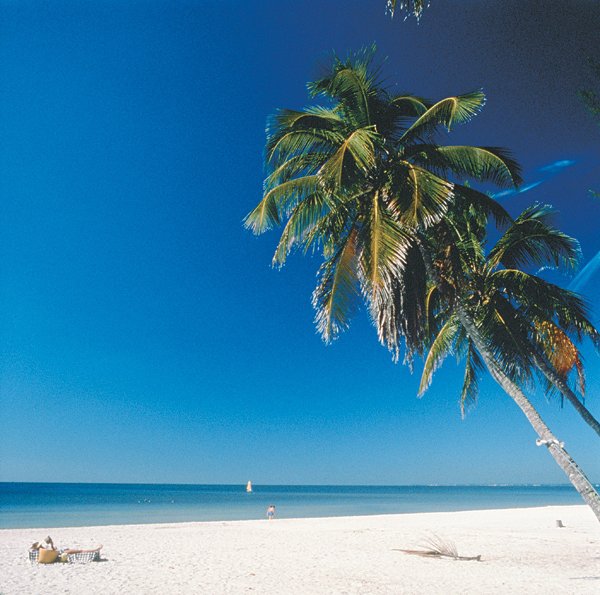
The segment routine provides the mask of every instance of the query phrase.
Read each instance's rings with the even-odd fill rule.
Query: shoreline
[[[478,508],[461,510],[443,511],[409,512],[363,514],[351,515],[339,515],[300,517],[277,517],[273,520],[278,522],[299,521],[318,521],[341,520],[403,517],[412,516],[425,517],[431,515],[454,515],[481,513],[496,513],[509,511],[522,512],[534,510],[549,509],[587,508],[586,504],[553,504],[549,505],[540,505],[497,508]],[[79,525],[49,526],[19,527],[0,528],[0,533],[8,531],[55,531],[77,529],[90,529],[99,528],[103,529],[118,528],[141,528],[171,526],[221,525],[225,523],[249,523],[262,522],[267,519],[253,518],[255,519],[226,519],[191,521],[173,521],[138,523],[117,523],[102,525],[93,524]]]
[[[515,593],[596,593],[600,585],[600,526],[585,504],[450,512],[412,513],[266,520],[206,521],[149,524],[0,530],[3,567],[0,591],[5,595],[47,592],[77,593],[150,592],[176,593],[205,592],[213,594],[257,592],[262,594],[303,593]],[[58,547],[92,547],[103,542],[102,563],[37,565],[29,563],[26,548],[49,532]],[[401,551],[420,549],[432,535],[455,545],[460,556],[481,556],[481,562],[414,556]],[[566,525],[562,529],[555,526],[558,518]]]

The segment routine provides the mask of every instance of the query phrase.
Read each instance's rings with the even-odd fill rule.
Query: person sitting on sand
[[[31,552],[37,550],[39,554],[38,561],[41,563],[51,563],[56,561],[59,559],[63,562],[67,561],[69,555],[78,554],[99,554],[99,553],[103,546],[101,545],[93,549],[83,549],[67,548],[58,550],[55,546],[50,536],[48,536],[40,542],[34,542],[30,548]]]

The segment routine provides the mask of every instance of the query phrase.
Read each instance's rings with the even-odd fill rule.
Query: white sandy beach
[[[5,595],[76,593],[128,594],[165,593],[358,594],[556,593],[600,593],[600,526],[585,505],[524,509],[308,519],[214,522],[47,529],[12,529],[0,531],[0,592]],[[102,542],[104,561],[82,565],[31,565],[26,554],[29,544],[50,533],[58,547],[88,547]],[[403,553],[397,549],[417,549],[431,533],[455,543],[461,556],[482,555],[482,562],[423,558]],[[566,528],[556,528],[556,519],[561,519]]]

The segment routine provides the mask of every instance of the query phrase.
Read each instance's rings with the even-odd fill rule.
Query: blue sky
[[[315,334],[310,297],[319,260],[294,257],[282,272],[269,268],[277,234],[255,238],[241,227],[243,216],[260,200],[265,120],[278,107],[300,108],[308,102],[304,84],[318,73],[334,50],[342,54],[375,41],[386,60],[383,72],[389,87],[435,98],[483,88],[489,100],[481,116],[453,134],[453,142],[509,147],[523,166],[529,191],[500,198],[513,213],[538,200],[559,208],[558,225],[581,240],[584,266],[600,251],[600,204],[587,190],[600,184],[598,161],[600,131],[579,101],[576,90],[591,83],[584,57],[594,52],[600,12],[596,3],[577,2],[565,13],[562,2],[531,2],[519,13],[520,2],[436,2],[419,23],[386,18],[382,2],[337,0],[285,3],[267,0],[259,3],[205,1],[1,3],[0,186],[3,207],[0,222],[0,480],[231,483],[362,483],[366,484],[564,482],[563,475],[545,451],[534,446],[535,435],[516,407],[490,380],[483,383],[478,407],[462,421],[457,403],[462,369],[449,359],[422,400],[415,397],[419,376],[390,361],[363,312],[339,342],[326,347]],[[598,438],[569,410],[534,394],[539,411],[594,481],[600,482]],[[598,355],[587,349],[589,409],[600,417],[600,368]],[[598,273],[579,287],[600,316]],[[43,444],[55,445],[51,458]]]

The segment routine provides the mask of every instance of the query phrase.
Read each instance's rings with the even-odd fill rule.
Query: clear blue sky
[[[335,50],[342,54],[375,41],[387,60],[383,73],[390,87],[436,98],[484,87],[489,102],[481,115],[454,135],[455,142],[509,147],[524,166],[527,182],[545,181],[530,191],[503,199],[514,214],[534,201],[550,202],[560,209],[559,225],[580,239],[586,263],[600,250],[600,205],[586,191],[599,183],[600,132],[575,93],[591,80],[583,58],[596,52],[600,10],[595,2],[435,1],[420,24],[384,16],[384,0],[275,1],[20,2],[0,1],[0,399],[0,480],[231,483],[412,483],[565,482],[564,476],[545,451],[534,446],[535,435],[516,407],[491,381],[483,383],[479,406],[461,421],[457,400],[462,369],[449,359],[423,400],[415,398],[419,375],[391,362],[363,312],[339,342],[327,348],[315,334],[310,297],[319,260],[296,258],[280,273],[269,268],[276,234],[255,238],[241,227],[243,216],[260,200],[265,119],[276,108],[306,105],[305,85]],[[600,482],[599,439],[568,409],[534,396],[541,413],[595,482]],[[589,409],[600,417],[600,357],[587,350]],[[581,289],[600,314],[598,274]],[[555,173],[539,169],[562,159],[575,162]]]

